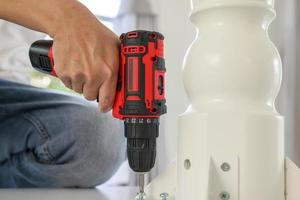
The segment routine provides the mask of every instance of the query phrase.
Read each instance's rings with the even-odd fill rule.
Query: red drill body
[[[166,113],[165,86],[165,68],[163,35],[157,32],[143,31],[135,31],[120,35],[121,44],[119,78],[115,102],[113,108],[113,116],[124,121],[125,129],[125,136],[127,139],[127,153],[130,167],[137,172],[147,172],[151,170],[155,164],[156,152],[156,139],[159,135],[159,116]]]
[[[164,52],[163,37],[160,33],[145,31],[134,31],[126,34],[122,34],[120,38],[121,40],[120,63],[118,87],[113,108],[113,116],[122,120],[127,117],[132,118],[134,117],[139,118],[157,118],[166,112],[165,99],[165,91],[164,87],[165,73]]]

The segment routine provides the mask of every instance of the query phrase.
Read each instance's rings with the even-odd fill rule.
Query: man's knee
[[[69,123],[64,127],[69,127],[69,130],[62,130],[62,134],[58,135],[49,142],[48,147],[51,154],[54,159],[54,163],[58,165],[63,164],[62,170],[64,171],[58,178],[58,185],[69,187],[91,187],[103,183],[107,180],[114,174],[125,159],[125,139],[123,133],[123,126],[121,121],[112,118],[111,114],[102,114],[94,107],[80,107],[74,107],[70,116],[66,123]]]

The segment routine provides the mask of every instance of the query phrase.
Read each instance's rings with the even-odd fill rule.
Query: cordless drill
[[[140,192],[144,193],[144,174],[148,172],[154,167],[156,156],[156,140],[159,135],[159,116],[167,112],[165,94],[165,68],[163,35],[157,32],[139,30],[122,34],[120,37],[121,44],[120,53],[120,64],[116,94],[112,113],[114,117],[124,121],[125,136],[127,139],[127,152],[129,164],[132,170],[139,174],[139,180]],[[33,43],[30,47],[29,54],[32,66],[39,71],[55,76],[54,62],[52,52],[52,47],[53,41],[49,40],[40,40]]]

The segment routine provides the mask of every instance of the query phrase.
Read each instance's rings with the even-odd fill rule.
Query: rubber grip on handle
[[[32,44],[29,50],[29,55],[32,66],[38,71],[54,76],[57,76],[55,70],[54,66],[54,62],[52,50],[53,41],[51,40],[38,40]]]

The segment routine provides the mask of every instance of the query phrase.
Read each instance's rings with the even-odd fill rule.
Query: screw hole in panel
[[[186,170],[190,170],[191,166],[191,161],[188,159],[187,158],[184,162],[184,167]]]

